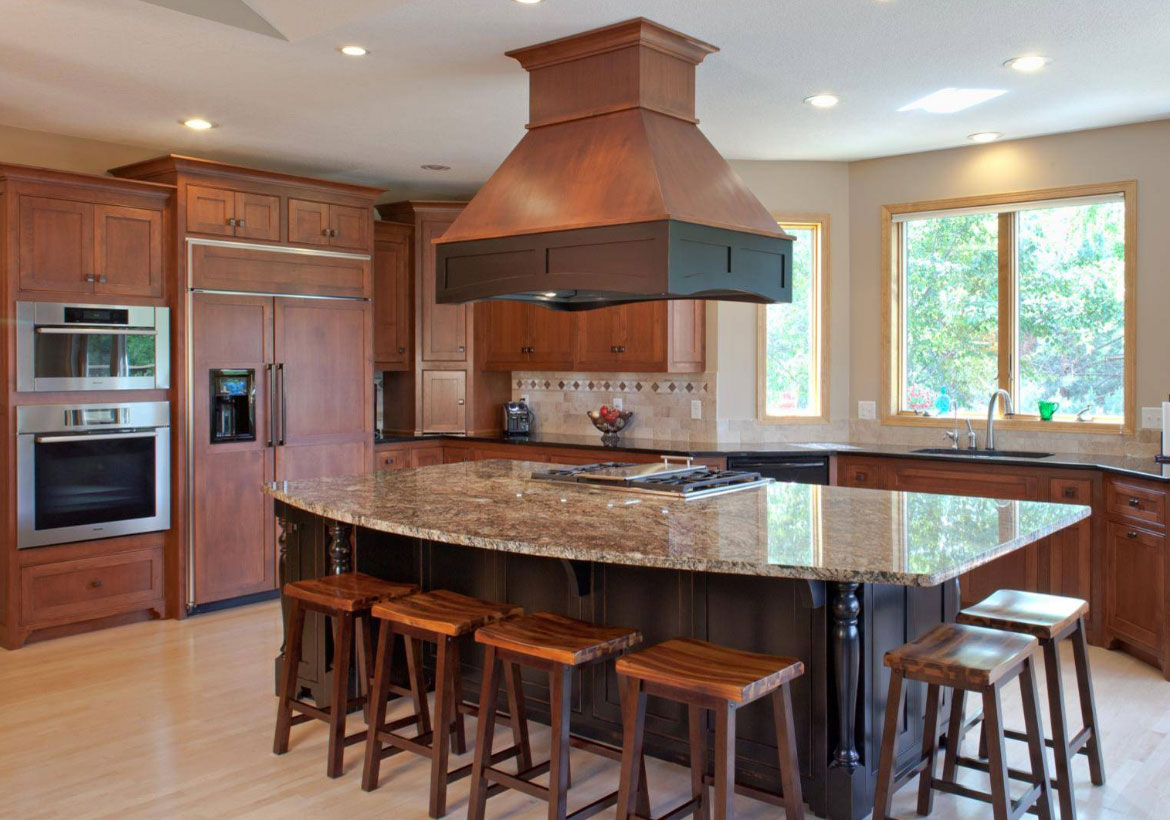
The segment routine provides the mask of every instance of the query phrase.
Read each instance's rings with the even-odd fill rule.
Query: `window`
[[[1133,268],[1136,183],[1121,183],[1007,196],[885,207],[884,212],[889,267],[886,317],[890,342],[887,420],[911,423],[953,415],[985,415],[991,392],[1001,387],[1012,396],[1016,423],[1081,430],[1088,424],[1133,429]],[[1041,419],[1041,407],[1054,411],[1051,421]]]
[[[825,298],[827,275],[828,217],[824,215],[799,219],[779,219],[779,225],[794,238],[792,268],[792,302],[760,306],[758,324],[758,417],[764,421],[823,421],[828,419],[824,333],[827,326],[827,302]]]

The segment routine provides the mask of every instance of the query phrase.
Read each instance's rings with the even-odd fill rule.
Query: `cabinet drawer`
[[[1166,516],[1166,496],[1164,492],[1137,484],[1115,479],[1108,482],[1106,489],[1106,505],[1108,513],[1159,526],[1165,526]]]
[[[443,463],[443,448],[440,446],[431,446],[429,447],[418,447],[411,450],[410,455],[410,467],[418,467],[440,465]]]
[[[1054,478],[1049,480],[1049,498],[1050,502],[1090,505],[1092,498],[1092,482],[1087,479]]]
[[[887,474],[886,465],[877,462],[863,461],[851,459],[840,461],[838,483],[843,486],[870,488],[884,488],[887,483]]]
[[[380,471],[403,469],[410,466],[408,452],[404,449],[375,449],[375,469]]]
[[[85,559],[24,567],[21,571],[22,617],[25,626],[38,626],[91,619],[144,608],[162,602],[163,562],[161,547]]]

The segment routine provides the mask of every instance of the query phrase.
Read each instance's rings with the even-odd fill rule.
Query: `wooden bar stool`
[[[334,779],[342,774],[344,747],[364,740],[365,730],[346,737],[345,730],[347,712],[358,705],[367,706],[370,680],[368,665],[371,652],[370,610],[377,601],[408,595],[418,591],[415,585],[384,581],[362,573],[352,572],[287,584],[283,591],[290,604],[284,666],[279,696],[274,744],[274,754],[287,753],[291,726],[315,719],[327,722],[330,726],[327,775]],[[324,709],[297,699],[296,685],[301,653],[306,611],[315,611],[332,618],[334,635],[333,676],[330,706]],[[349,657],[355,648],[358,672],[359,698],[348,699],[349,680]],[[361,640],[354,646],[356,619],[361,619]]]
[[[917,808],[918,815],[930,814],[935,789],[991,803],[994,820],[1016,820],[1034,806],[1041,820],[1052,820],[1052,800],[1033,662],[1040,646],[1034,637],[975,626],[943,623],[911,643],[887,653],[884,660],[891,673],[880,757],[873,820],[887,820],[894,791],[920,773]],[[982,696],[990,759],[984,768],[990,776],[991,794],[981,792],[955,782],[952,777],[935,777],[935,760],[938,750],[938,717],[941,687],[950,687],[957,693],[974,692]],[[1032,771],[1026,778],[1032,785],[1018,800],[1011,800],[1000,703],[1002,686],[1018,676],[1020,682]],[[895,746],[900,727],[904,679],[928,684],[926,709],[921,756],[914,765],[895,776],[893,768]]]
[[[713,710],[716,720],[714,783],[716,820],[730,820],[734,816],[736,721],[737,708],[771,695],[778,748],[782,796],[741,787],[744,794],[784,807],[788,820],[805,817],[794,732],[790,682],[805,672],[800,660],[746,652],[692,639],[674,639],[619,659],[616,664],[623,700],[623,752],[617,820],[654,820],[636,809],[634,798],[644,776],[641,763],[647,695],[655,695],[688,705],[691,764],[692,798],[663,815],[673,819],[691,811],[695,819],[710,817],[705,780],[706,733],[703,710]]]
[[[1038,639],[1043,653],[1053,738],[1045,743],[1054,750],[1055,780],[1062,820],[1076,820],[1076,807],[1070,763],[1079,752],[1088,758],[1091,782],[1103,786],[1105,779],[1093,689],[1088,659],[1085,620],[1089,604],[1080,599],[1014,590],[1000,590],[979,603],[960,612],[957,619],[959,623],[981,626],[1029,635]],[[1059,649],[1060,642],[1071,636],[1083,727],[1070,739],[1066,712]],[[960,693],[952,703],[950,727],[960,727],[953,743],[948,739],[943,775],[952,778],[956,765],[983,764],[960,756],[960,746],[964,733],[983,718],[977,717],[963,726],[964,704]],[[1026,741],[1026,735],[1017,731],[1004,729],[1005,737]],[[981,741],[980,756],[986,758],[986,743]]]
[[[583,820],[615,804],[619,794],[615,791],[569,814],[567,810],[567,793],[569,789],[569,748],[573,746],[615,760],[621,760],[621,749],[570,734],[570,724],[572,672],[576,667],[605,662],[641,642],[641,632],[632,629],[597,625],[550,613],[537,613],[482,627],[476,634],[476,641],[485,647],[484,668],[468,816],[469,820],[483,820],[487,798],[504,787],[517,790],[548,802],[549,820]],[[550,760],[535,766],[521,767],[515,775],[496,768],[491,750],[500,664],[517,664],[543,670],[548,674],[550,691],[551,743]],[[548,788],[532,783],[532,779],[546,772],[550,775]],[[498,784],[489,788],[489,781]]]
[[[471,764],[448,772],[449,748],[461,753],[466,751],[464,714],[479,715],[479,709],[463,702],[460,668],[460,639],[481,627],[522,613],[522,608],[511,604],[488,602],[443,589],[378,603],[371,612],[381,622],[373,687],[372,730],[368,733],[362,788],[369,792],[377,787],[381,759],[405,750],[431,759],[429,814],[435,819],[446,814],[447,785],[471,773]],[[385,717],[394,638],[397,633],[403,637],[415,704],[414,714],[387,724]],[[507,689],[514,746],[493,756],[493,762],[517,756],[522,769],[532,765],[523,697],[514,666],[507,673]],[[422,684],[421,640],[437,645],[434,730],[430,725],[426,695]],[[419,731],[413,739],[397,733],[398,729],[415,722]]]

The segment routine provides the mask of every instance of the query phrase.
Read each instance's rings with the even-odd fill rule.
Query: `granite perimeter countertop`
[[[282,502],[317,515],[374,530],[440,542],[523,554],[625,565],[799,579],[934,586],[1089,517],[1090,508],[1083,506],[783,483],[688,502],[532,480],[530,473],[547,465],[530,462],[491,460],[265,485],[265,492]]]
[[[834,442],[802,443],[783,442],[757,443],[698,442],[686,440],[622,438],[616,447],[603,446],[598,435],[552,434],[538,433],[528,437],[506,437],[501,434],[483,436],[441,435],[403,435],[375,438],[376,445],[437,440],[454,442],[470,441],[483,443],[594,449],[600,452],[631,451],[702,457],[769,456],[866,455],[977,463],[1008,464],[1080,469],[1096,469],[1150,479],[1170,482],[1170,465],[1157,464],[1151,455],[1142,457],[1085,453],[1056,453],[1041,459],[977,455],[961,450],[938,454],[916,453],[921,445],[870,444]]]

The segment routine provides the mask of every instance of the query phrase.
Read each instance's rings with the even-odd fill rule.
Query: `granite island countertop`
[[[530,462],[491,460],[264,485],[265,492],[284,504],[359,527],[440,542],[530,555],[637,566],[813,580],[928,586],[939,584],[1089,517],[1091,508],[1085,506],[785,483],[687,501],[531,480],[532,471],[548,465]]]

